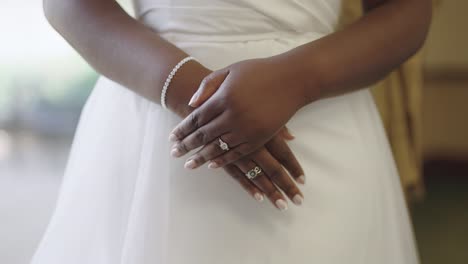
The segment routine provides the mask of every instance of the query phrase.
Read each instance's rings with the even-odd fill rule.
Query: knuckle
[[[279,193],[276,189],[272,188],[273,189],[268,190],[265,192],[266,196],[273,200],[275,198],[279,195]]]
[[[208,138],[206,132],[203,130],[197,130],[195,133],[194,137],[196,142],[198,143],[205,144],[207,142]]]
[[[187,146],[185,142],[180,142],[178,146],[178,149],[183,152],[188,152],[188,150]]]
[[[269,176],[271,179],[275,179],[275,180],[282,177],[283,175],[283,169],[279,167],[275,167],[269,174]]]
[[[288,151],[285,151],[281,152],[278,158],[278,159],[282,164],[290,162],[294,159],[294,156],[292,152],[287,150]]]
[[[198,112],[195,112],[191,114],[189,120],[189,125],[193,127],[198,128],[199,126],[199,117],[197,113]]]
[[[194,160],[196,164],[200,164],[205,163],[206,160],[204,156],[199,154],[197,155],[192,159]]]

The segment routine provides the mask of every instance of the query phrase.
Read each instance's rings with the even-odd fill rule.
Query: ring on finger
[[[262,171],[262,170],[259,166],[255,166],[254,168],[250,170],[246,173],[245,174],[247,178],[251,180],[258,176]]]
[[[229,151],[230,147],[229,149],[229,145],[220,138],[218,138],[219,143],[219,147],[224,151]]]

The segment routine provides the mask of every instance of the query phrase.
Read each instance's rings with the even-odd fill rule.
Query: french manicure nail
[[[286,134],[288,138],[288,139],[292,140],[295,139],[295,136],[293,135],[292,134],[288,128],[286,126],[285,128]]]
[[[173,142],[176,142],[178,139],[176,135],[171,133],[169,137],[169,140]]]
[[[297,178],[297,181],[302,184],[304,185],[305,183],[305,177],[306,176],[302,175],[301,176]]]
[[[303,202],[303,198],[300,194],[296,194],[293,198],[293,202],[297,205],[301,205]]]
[[[194,169],[196,166],[196,162],[193,160],[188,160],[184,165],[185,168],[190,169]]]
[[[175,157],[179,157],[181,154],[181,152],[177,149],[179,148],[173,148],[171,151],[171,156]]]
[[[262,202],[264,200],[264,196],[263,195],[259,193],[255,193],[255,195],[254,196],[257,201]]]
[[[220,167],[219,166],[216,162],[212,161],[208,164],[208,168],[213,169]]]
[[[198,93],[195,93],[191,98],[188,104],[188,105],[193,107],[193,103],[198,99]]]
[[[284,211],[288,209],[288,207],[286,201],[285,201],[282,199],[278,199],[275,203],[278,208],[282,211]]]

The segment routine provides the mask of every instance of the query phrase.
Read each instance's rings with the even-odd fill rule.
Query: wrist
[[[293,50],[288,52],[272,57],[280,67],[284,70],[288,90],[290,90],[298,105],[298,110],[303,107],[317,100],[320,93],[320,86],[319,78],[315,75],[310,63],[300,54]]]
[[[189,61],[179,69],[177,73],[172,80],[167,91],[166,96],[166,103],[169,110],[174,113],[183,118],[189,115],[194,109],[188,105],[189,101],[192,96],[198,89],[200,84],[204,77],[211,73],[211,71],[196,61]]]

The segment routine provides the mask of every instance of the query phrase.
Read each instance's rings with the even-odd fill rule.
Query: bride
[[[374,103],[367,88],[403,62],[422,46],[430,23],[431,11],[429,0],[362,0],[365,14],[360,20],[340,31],[335,30],[342,3],[338,0],[134,0],[137,20],[129,16],[113,0],[44,0],[45,13],[52,26],[102,75],[85,105],[73,144],[55,212],[33,259],[32,264],[117,264],[200,264],[229,263],[243,264],[316,263],[336,264],[347,263],[411,264],[418,263],[411,227],[394,162]]]

